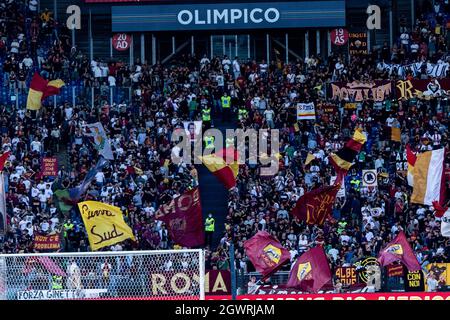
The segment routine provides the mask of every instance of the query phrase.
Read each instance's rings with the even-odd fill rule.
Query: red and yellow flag
[[[34,110],[39,110],[41,107],[41,102],[46,98],[50,96],[56,95],[60,93],[60,88],[66,84],[60,79],[49,81],[44,79],[37,73],[35,73],[32,79],[30,86],[27,102],[27,109]]]
[[[236,186],[236,178],[239,172],[238,153],[233,147],[229,147],[213,154],[200,157],[203,163],[208,169],[211,172],[223,183],[228,190]]]

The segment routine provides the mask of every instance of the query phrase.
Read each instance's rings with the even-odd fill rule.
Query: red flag
[[[282,267],[284,264],[290,260],[290,254],[288,250],[283,247],[277,239],[265,231],[260,231],[250,239],[244,242],[244,248],[247,255],[257,271],[263,275],[263,280],[265,279]]]
[[[331,281],[332,277],[327,258],[322,247],[318,246],[309,250],[298,258],[291,270],[286,287],[297,288],[303,291],[317,292],[327,283]]]
[[[436,201],[433,201],[432,204],[435,210],[435,216],[439,218],[441,218],[445,213],[448,209],[448,207],[445,207],[441,205]]]
[[[201,206],[199,188],[195,188],[172,200],[167,204],[161,206],[155,214],[155,218],[162,221],[167,225],[170,236],[173,241],[181,246],[190,247],[200,246],[204,244],[202,210]]]
[[[340,183],[330,186],[321,187],[313,190],[303,195],[297,202],[294,208],[292,209],[291,214],[296,217],[307,222],[309,224],[317,224],[321,225],[330,214],[332,210],[332,207],[335,201],[336,195],[340,187]]]
[[[4,168],[4,166],[6,162],[9,157],[11,152],[9,151],[8,151],[4,153],[0,156],[0,170],[1,172]]]
[[[382,249],[379,255],[378,260],[381,266],[385,266],[390,264],[395,261],[400,261],[407,267],[409,271],[417,271],[422,269],[410,245],[409,244],[403,231],[402,231],[389,243],[388,243],[384,249]]]

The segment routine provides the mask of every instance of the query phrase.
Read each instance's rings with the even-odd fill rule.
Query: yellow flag
[[[309,153],[308,153],[307,157],[304,164],[305,164],[305,166],[309,164],[309,163],[315,159],[315,156],[313,154]]]
[[[94,251],[106,246],[110,246],[130,238],[135,241],[134,236],[130,227],[125,222],[120,208],[99,202],[93,201],[85,201],[78,204],[79,209],[88,235],[88,239],[92,250]]]

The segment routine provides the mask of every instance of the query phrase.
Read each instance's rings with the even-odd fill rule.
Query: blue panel
[[[285,2],[263,3],[235,3],[191,5],[152,5],[130,6],[112,6],[112,32],[143,31],[172,31],[195,30],[210,30],[280,28],[325,27],[336,27],[345,26],[345,1],[313,1],[309,2]]]

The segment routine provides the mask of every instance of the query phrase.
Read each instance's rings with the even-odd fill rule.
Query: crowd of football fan
[[[68,83],[79,82],[85,88],[98,87],[102,91],[93,108],[88,103],[72,106],[69,102],[56,108],[46,103],[36,116],[20,105],[18,110],[10,103],[0,102],[0,123],[2,150],[12,152],[5,170],[7,185],[8,232],[0,248],[3,253],[33,253],[33,235],[62,231],[63,251],[88,251],[88,243],[82,222],[76,209],[63,216],[55,203],[53,191],[77,186],[98,160],[98,153],[82,132],[84,124],[100,121],[109,135],[115,158],[96,178],[85,195],[85,199],[94,199],[121,207],[137,239],[114,245],[110,250],[143,250],[174,248],[165,225],[153,218],[160,205],[198,184],[196,168],[190,165],[175,165],[170,161],[172,132],[186,120],[201,119],[202,108],[211,108],[213,121],[221,116],[220,98],[225,91],[230,96],[234,122],[241,128],[280,129],[280,171],[273,177],[261,177],[258,165],[241,165],[236,189],[230,192],[224,235],[218,246],[207,250],[207,268],[229,269],[228,246],[232,240],[236,245],[236,268],[248,271],[254,270],[244,253],[243,242],[259,230],[265,230],[274,235],[290,250],[292,260],[313,246],[323,245],[333,266],[350,266],[363,257],[374,256],[400,230],[404,230],[422,266],[432,262],[450,262],[450,243],[440,235],[440,222],[434,216],[432,208],[408,203],[411,191],[404,176],[396,174],[396,156],[408,142],[414,150],[449,149],[448,131],[449,105],[445,98],[395,100],[377,104],[371,98],[357,104],[357,110],[344,109],[344,101],[331,101],[325,96],[326,85],[331,81],[376,80],[393,79],[397,76],[376,68],[378,61],[404,64],[422,60],[433,62],[449,60],[448,4],[436,0],[431,14],[417,18],[414,30],[408,30],[402,23],[400,39],[391,49],[386,45],[365,56],[352,57],[348,63],[344,56],[333,54],[326,58],[313,56],[286,64],[281,61],[261,62],[215,57],[180,56],[174,65],[152,65],[138,61],[131,67],[119,61],[107,62],[98,59],[90,60],[70,44],[69,32],[55,21],[47,9],[38,12],[38,0],[29,0],[25,7],[18,1],[3,1],[0,8],[0,49],[2,85],[26,92],[27,82],[36,68],[45,79],[61,78]],[[340,149],[357,127],[362,127],[369,139],[346,178],[346,196],[337,200],[331,217],[322,226],[308,225],[288,214],[298,198],[315,187],[330,184],[330,177],[335,175],[326,156]],[[296,121],[296,102],[311,102],[336,105],[336,113],[326,113],[319,107],[316,121]],[[67,167],[61,166],[57,179],[38,177],[40,158],[45,156],[67,157]],[[376,190],[361,186],[361,169],[374,169],[384,174]],[[132,86],[132,100],[108,105],[109,88]],[[382,139],[382,125],[401,127],[401,143]],[[307,153],[313,153],[316,159],[304,166]],[[445,167],[449,174],[450,157],[447,152]],[[419,72],[418,78],[427,78]]]

